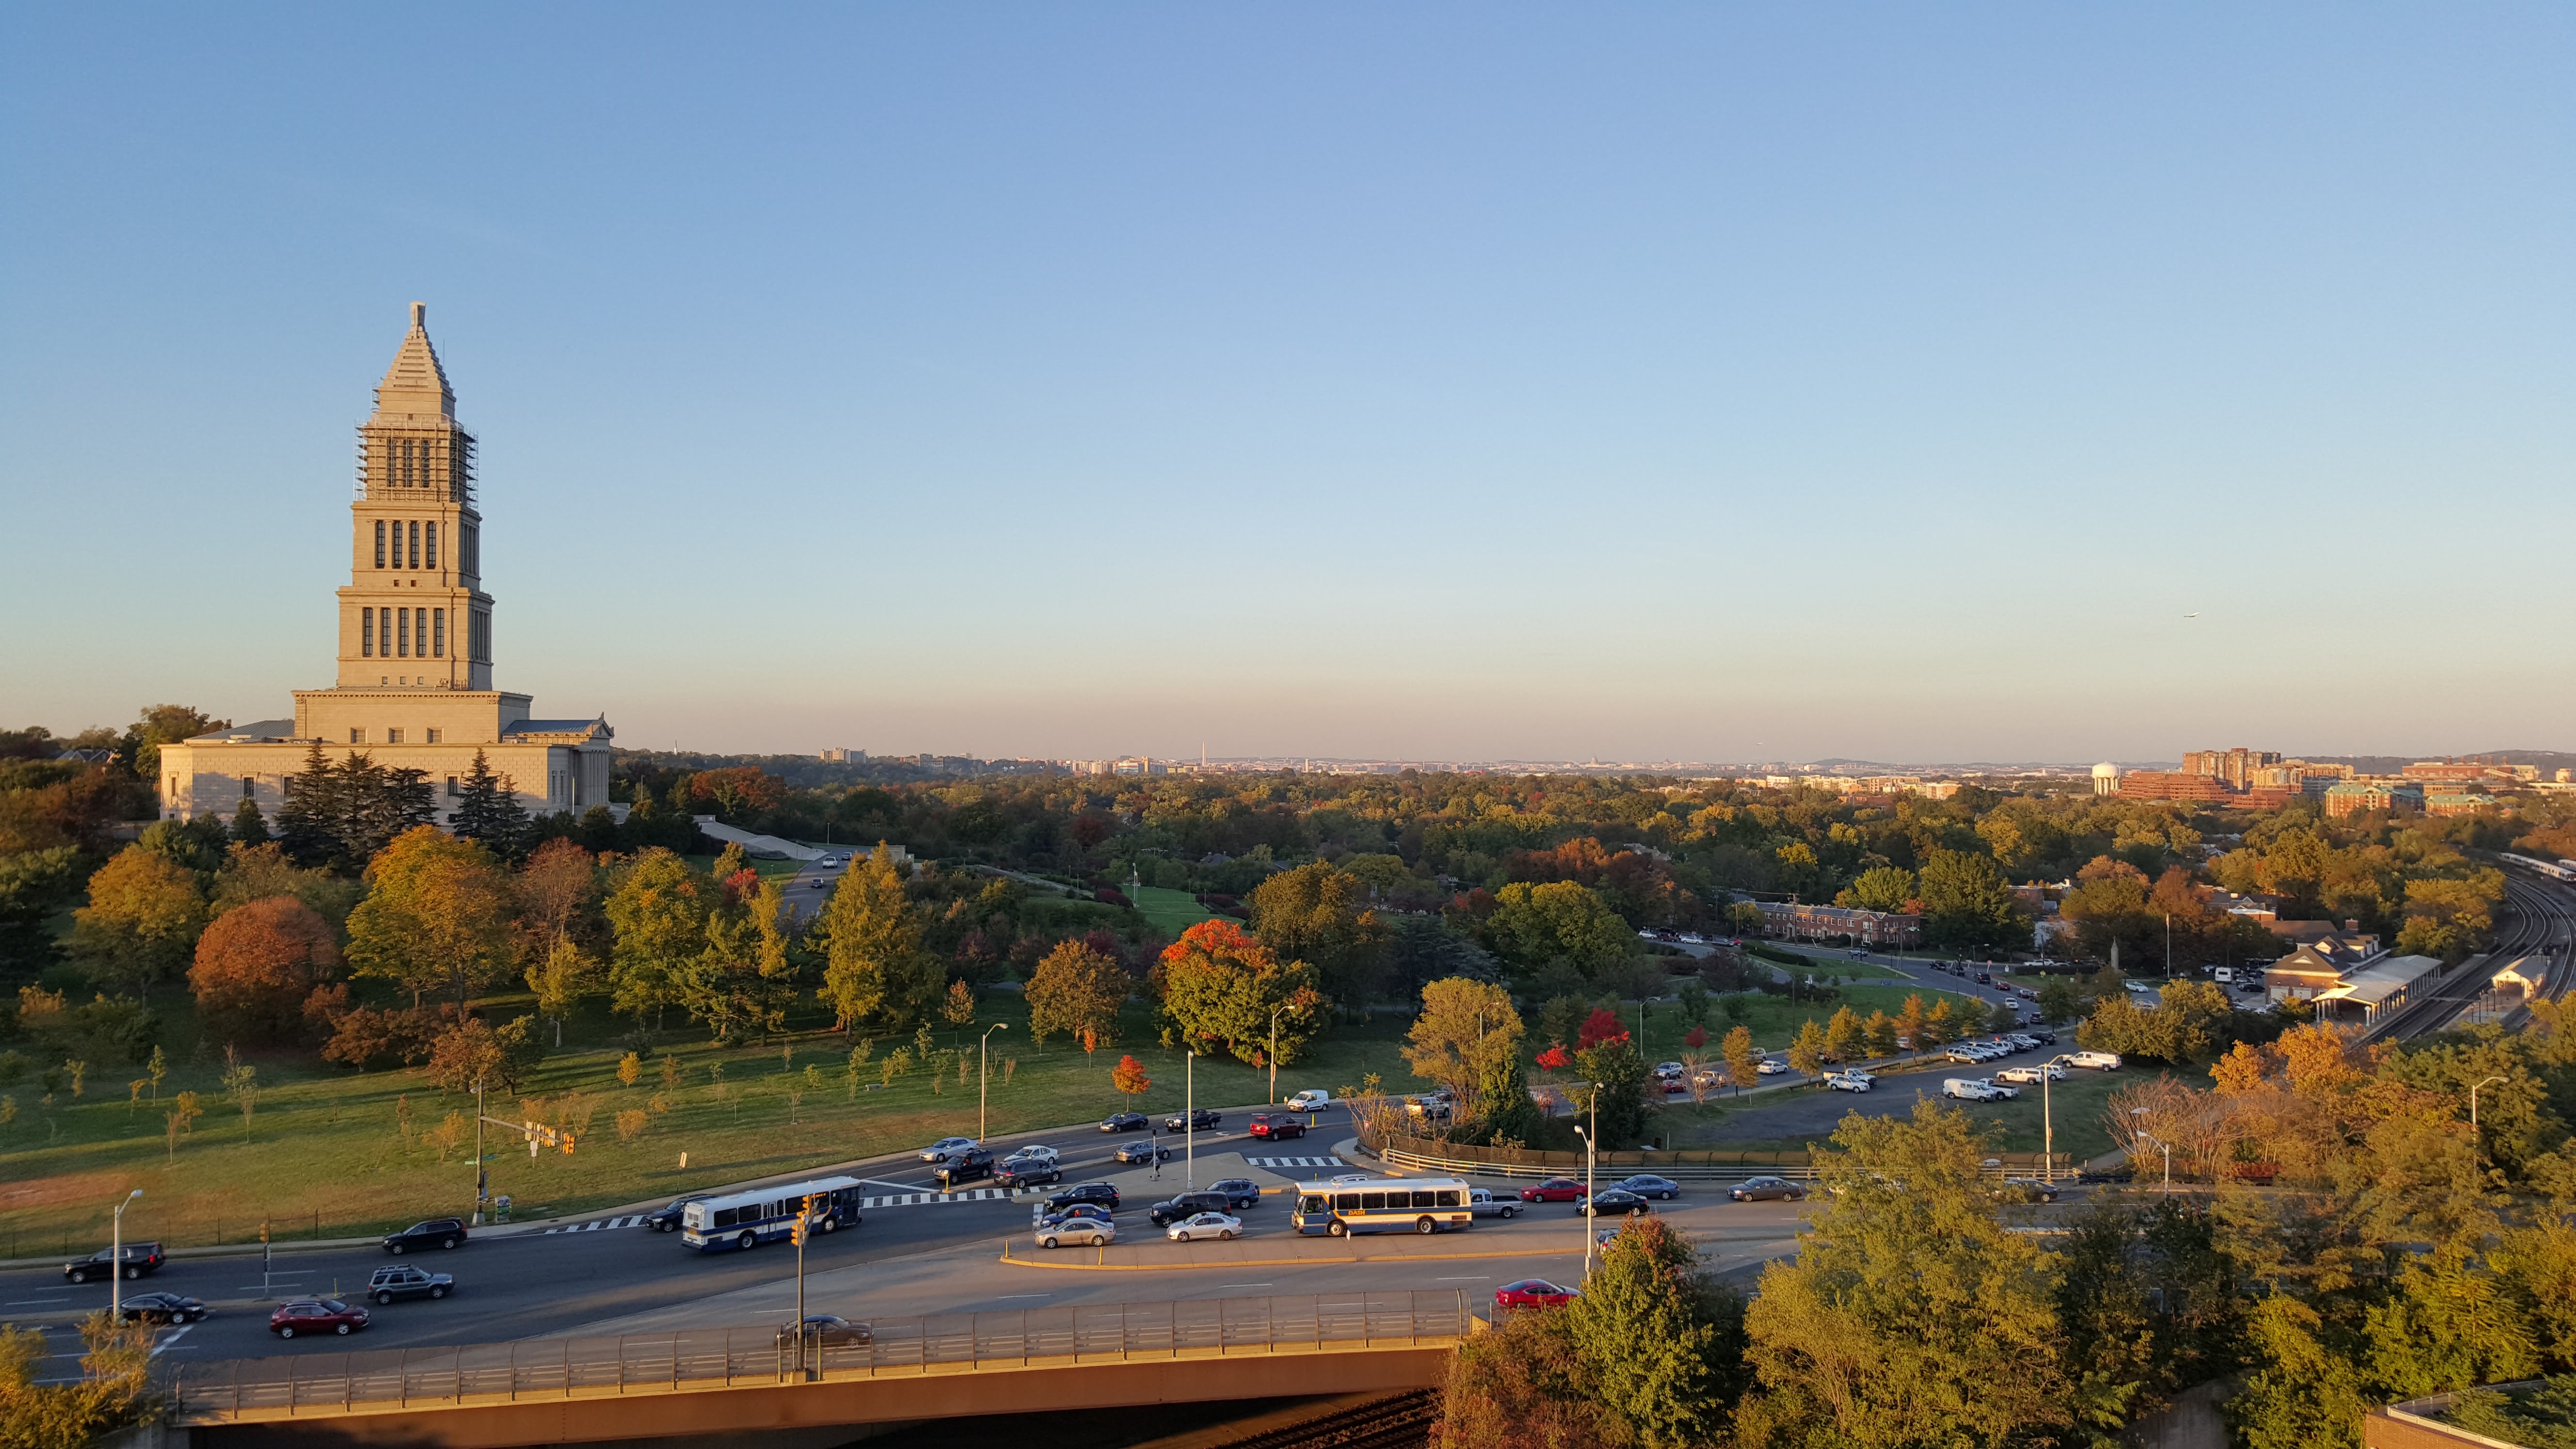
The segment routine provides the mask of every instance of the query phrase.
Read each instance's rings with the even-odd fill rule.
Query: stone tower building
[[[533,815],[576,812],[607,802],[612,732],[603,720],[532,720],[530,696],[493,689],[493,598],[483,590],[473,437],[456,420],[452,390],[425,328],[425,305],[414,302],[410,327],[377,391],[376,411],[361,427],[349,584],[338,590],[336,683],[329,689],[295,691],[293,718],[258,722],[162,747],[160,785],[165,813],[181,820],[207,811],[229,817],[247,797],[273,819],[284,802],[283,781],[303,767],[313,741],[335,758],[365,752],[380,765],[423,769],[430,776],[443,823],[456,800],[458,781],[480,749]]]

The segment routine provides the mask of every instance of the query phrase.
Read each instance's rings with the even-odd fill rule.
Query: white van
[[[2118,1054],[2100,1051],[2082,1050],[2063,1058],[2069,1066],[2104,1070],[2118,1070],[2123,1062]]]
[[[1942,1090],[1943,1097],[1972,1101],[1988,1101],[1996,1099],[1997,1092],[1985,1082],[1973,1079],[1953,1078],[1944,1080]]]
[[[2222,984],[2232,984],[2235,978],[2233,968],[2225,966],[2220,966],[2213,969],[2213,978],[2215,982]]]
[[[1308,1089],[1296,1093],[1284,1104],[1287,1110],[1298,1112],[1316,1112],[1332,1105],[1333,1100],[1328,1091],[1320,1089]]]

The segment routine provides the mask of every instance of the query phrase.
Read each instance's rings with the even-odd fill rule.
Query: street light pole
[[[1194,1191],[1194,1141],[1195,1119],[1194,1096],[1194,1065],[1197,1054],[1195,1048],[1190,1048],[1185,1069],[1185,1186]]]
[[[121,1249],[121,1222],[123,1213],[131,1202],[142,1195],[142,1189],[136,1188],[115,1206],[113,1213],[111,1259],[111,1322],[121,1322],[121,1285],[126,1271]]]
[[[2053,1183],[2053,1117],[2051,1107],[2050,1085],[2054,1068],[2053,1064],[2044,1062],[2038,1067],[2043,1091],[2043,1181]]]
[[[1273,1104],[1277,1104],[1276,1079],[1278,1054],[1277,1049],[1277,1027],[1279,1015],[1283,1007],[1274,1007],[1271,1018],[1269,1051],[1268,1055],[1269,1075],[1269,1101]]]
[[[1593,1202],[1595,1179],[1595,1154],[1597,1143],[1597,1121],[1598,1083],[1583,1083],[1590,1093],[1590,1130],[1578,1126],[1574,1130],[1584,1139],[1586,1160],[1585,1173],[1585,1201],[1577,1215],[1583,1226],[1584,1238],[1583,1282],[1588,1286],[1598,1219]]]
[[[483,1124],[484,1082],[478,1077],[474,1087],[477,1108],[476,1117],[477,1149],[476,1153],[477,1187],[472,1222],[476,1227],[483,1224],[483,1210],[488,1188],[488,1179],[484,1163],[484,1128]]]
[[[2470,1094],[2471,1121],[2474,1134],[2478,1128],[2478,1094],[2484,1085],[2507,1081],[2507,1077],[2492,1075],[2472,1086]]]
[[[996,1022],[989,1026],[979,1041],[979,1146],[986,1136],[989,1068],[987,1043],[992,1032],[1006,1028],[1008,1022]]]

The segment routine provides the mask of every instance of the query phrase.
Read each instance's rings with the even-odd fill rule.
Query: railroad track
[[[2539,994],[2555,999],[2576,989],[2576,892],[2557,882],[2531,879],[2506,866],[2506,907],[2492,948],[2481,961],[2463,967],[2429,993],[2382,1022],[2369,1035],[2369,1039],[2411,1039],[2444,1030],[2485,994],[2494,972],[2507,962],[2538,956],[2548,962]],[[2501,1023],[2510,1031],[2528,1019],[2527,1009],[2516,1007]]]

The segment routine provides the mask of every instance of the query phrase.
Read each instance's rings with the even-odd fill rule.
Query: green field
[[[1704,1016],[1711,1049],[1736,1022],[1721,1008],[1730,999],[1742,1001],[1746,1012],[1743,1021],[1758,1048],[1775,1053],[1786,1049],[1805,1020],[1813,1019],[1822,1025],[1843,1005],[1864,1019],[1874,1010],[1885,1010],[1891,1017],[1900,1013],[1907,996],[1922,995],[1927,1010],[1946,996],[1957,1006],[1967,998],[1908,983],[1886,984],[1855,982],[1838,985],[1838,1003],[1792,1003],[1786,997],[1743,995],[1713,999]],[[1676,1004],[1658,1002],[1650,1016],[1644,1048],[1650,1061],[1677,1056],[1689,1025]],[[1635,1007],[1627,1010],[1633,1019]]]
[[[184,1000],[166,1015],[174,1068],[155,1101],[127,1101],[128,1066],[93,1069],[76,1100],[66,1083],[49,1105],[37,1080],[0,1089],[17,1110],[0,1131],[0,1254],[45,1257],[104,1241],[107,1206],[134,1186],[147,1193],[127,1215],[127,1234],[187,1246],[253,1239],[264,1216],[281,1239],[351,1235],[472,1208],[472,1098],[442,1094],[416,1071],[346,1072],[304,1056],[252,1056],[260,1084],[249,1121],[217,1086],[222,1064],[195,1052]],[[1061,1035],[1038,1047],[1026,1038],[1024,1005],[1014,993],[994,993],[971,1030],[936,1032],[936,1049],[965,1048],[963,1083],[953,1064],[936,1085],[918,1068],[888,1088],[869,1090],[894,1042],[880,1042],[855,1085],[847,1072],[848,1044],[827,1031],[727,1049],[695,1040],[644,1052],[646,1074],[631,1088],[614,1077],[627,1024],[594,1012],[573,1021],[564,1052],[546,1059],[522,1089],[549,1117],[587,1123],[572,1157],[550,1151],[532,1160],[515,1132],[487,1137],[493,1192],[512,1195],[518,1218],[581,1212],[732,1181],[904,1149],[951,1133],[977,1134],[974,1039],[991,1022],[990,1131],[996,1134],[1089,1121],[1123,1106],[1109,1073],[1121,1050],[1138,1056],[1155,1084],[1135,1105],[1159,1113],[1183,1102],[1184,1055],[1157,1047],[1147,1007],[1131,1002],[1122,1046],[1091,1057]],[[1314,1085],[1339,1092],[1378,1071],[1392,1090],[1422,1090],[1396,1050],[1406,1020],[1339,1026],[1278,1079],[1283,1094]],[[1226,1106],[1267,1099],[1267,1076],[1239,1063],[1200,1061],[1197,1100]],[[162,1110],[181,1089],[202,1093],[205,1113],[169,1153]],[[501,1021],[530,1008],[524,995],[486,1000],[486,1013]],[[642,1113],[641,1135],[620,1141],[619,1112]],[[487,1115],[516,1121],[521,1107],[494,1094]],[[442,1149],[435,1137],[455,1113],[461,1142]],[[681,1083],[662,1087],[665,1056]]]
[[[1187,891],[1158,887],[1142,886],[1134,890],[1134,908],[1165,936],[1176,938],[1191,925],[1214,918],[1212,913],[1199,905],[1195,897]]]

